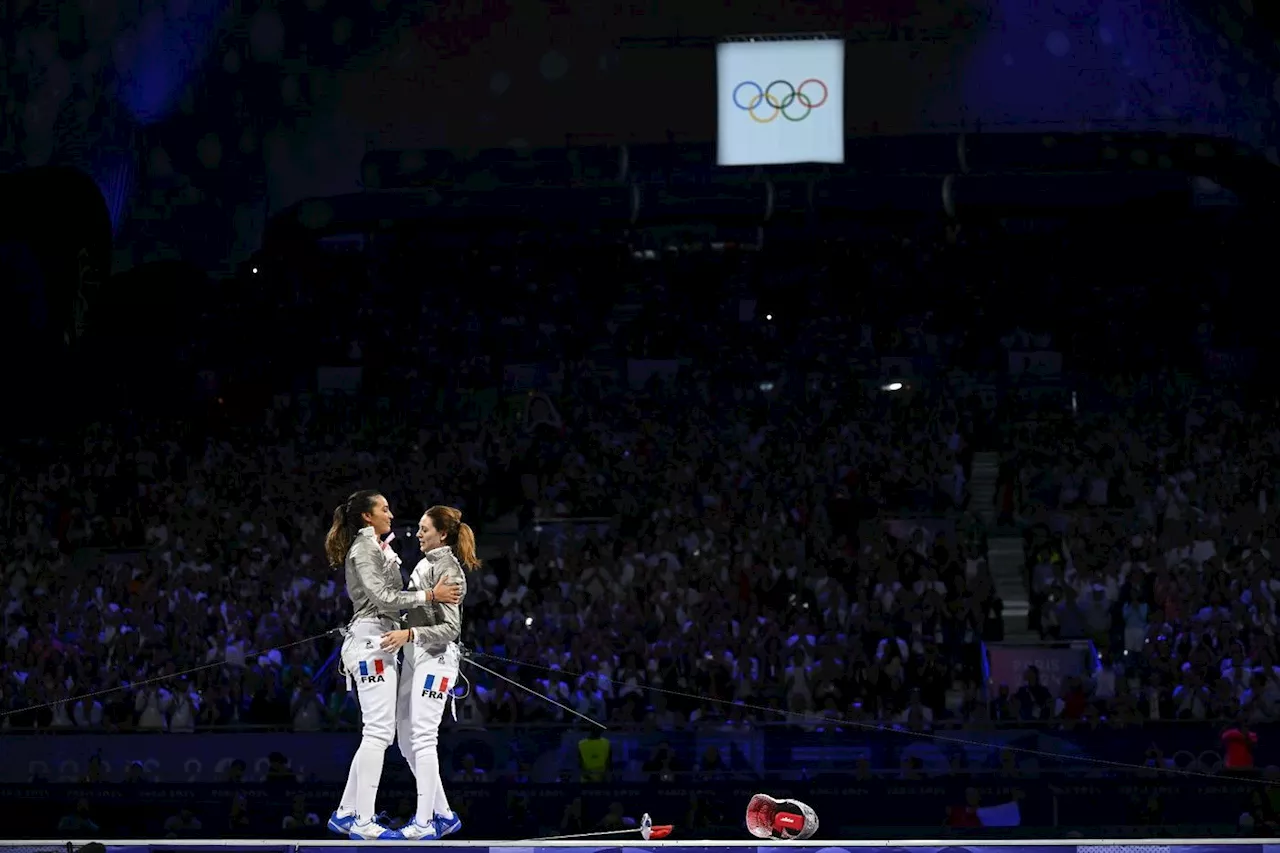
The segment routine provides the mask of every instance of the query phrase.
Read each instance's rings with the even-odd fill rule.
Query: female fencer
[[[461,821],[450,809],[442,784],[437,749],[439,727],[459,673],[460,655],[461,607],[441,599],[409,611],[408,628],[383,634],[381,651],[391,654],[406,646],[400,684],[398,740],[417,783],[417,810],[414,819],[400,831],[405,839],[433,840],[452,834],[461,828]],[[466,583],[463,567],[470,571],[480,567],[474,534],[458,509],[434,505],[422,516],[417,534],[423,557],[413,571],[409,586],[420,589],[451,583],[465,597]]]
[[[390,530],[393,517],[386,499],[376,490],[362,490],[351,495],[334,513],[332,525],[324,545],[331,567],[345,566],[345,581],[354,612],[341,649],[342,671],[350,686],[356,686],[362,720],[362,740],[351,765],[342,801],[327,823],[331,830],[355,840],[394,839],[402,836],[375,821],[375,804],[386,752],[396,732],[397,673],[396,654],[380,648],[379,637],[398,623],[400,612],[426,605],[439,595],[440,601],[460,601],[459,589],[444,583],[437,589],[422,587],[406,592],[399,570],[399,559],[383,539]]]

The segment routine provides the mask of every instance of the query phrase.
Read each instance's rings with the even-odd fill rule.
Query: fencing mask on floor
[[[746,812],[746,823],[749,831],[755,838],[787,841],[808,839],[816,833],[819,824],[817,816],[811,807],[797,800],[789,799],[779,800],[764,794],[756,794],[749,802]]]

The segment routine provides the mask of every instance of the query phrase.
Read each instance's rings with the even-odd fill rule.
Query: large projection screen
[[[717,164],[727,166],[844,162],[844,40],[835,39],[808,39],[804,40],[727,42],[717,45]]]

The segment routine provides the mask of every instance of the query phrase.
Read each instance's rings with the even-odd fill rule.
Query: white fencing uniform
[[[362,717],[362,740],[351,766],[348,780],[338,812],[343,815],[354,813],[361,824],[373,820],[386,750],[395,736],[398,680],[396,654],[382,651],[379,644],[382,634],[398,628],[400,612],[426,604],[426,591],[405,591],[399,569],[399,559],[391,548],[380,545],[372,527],[364,527],[356,537],[345,560],[346,583],[355,611],[341,650],[342,672],[357,693]]]
[[[441,778],[438,753],[438,730],[459,675],[460,651],[457,642],[461,627],[461,605],[429,603],[410,611],[407,620],[414,636],[412,644],[406,646],[399,687],[398,738],[400,747],[416,779],[418,796],[416,820],[420,826],[430,826],[435,816],[451,815]],[[466,594],[465,574],[450,547],[444,546],[429,551],[412,571],[410,589],[433,589],[440,580],[447,578],[459,584],[461,596]]]

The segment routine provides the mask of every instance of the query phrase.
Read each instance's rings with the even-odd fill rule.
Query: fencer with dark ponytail
[[[365,516],[373,511],[376,499],[381,495],[377,490],[361,490],[354,493],[342,504],[335,508],[331,527],[326,537],[324,545],[326,556],[332,568],[342,568],[355,537],[361,528],[371,523]]]

